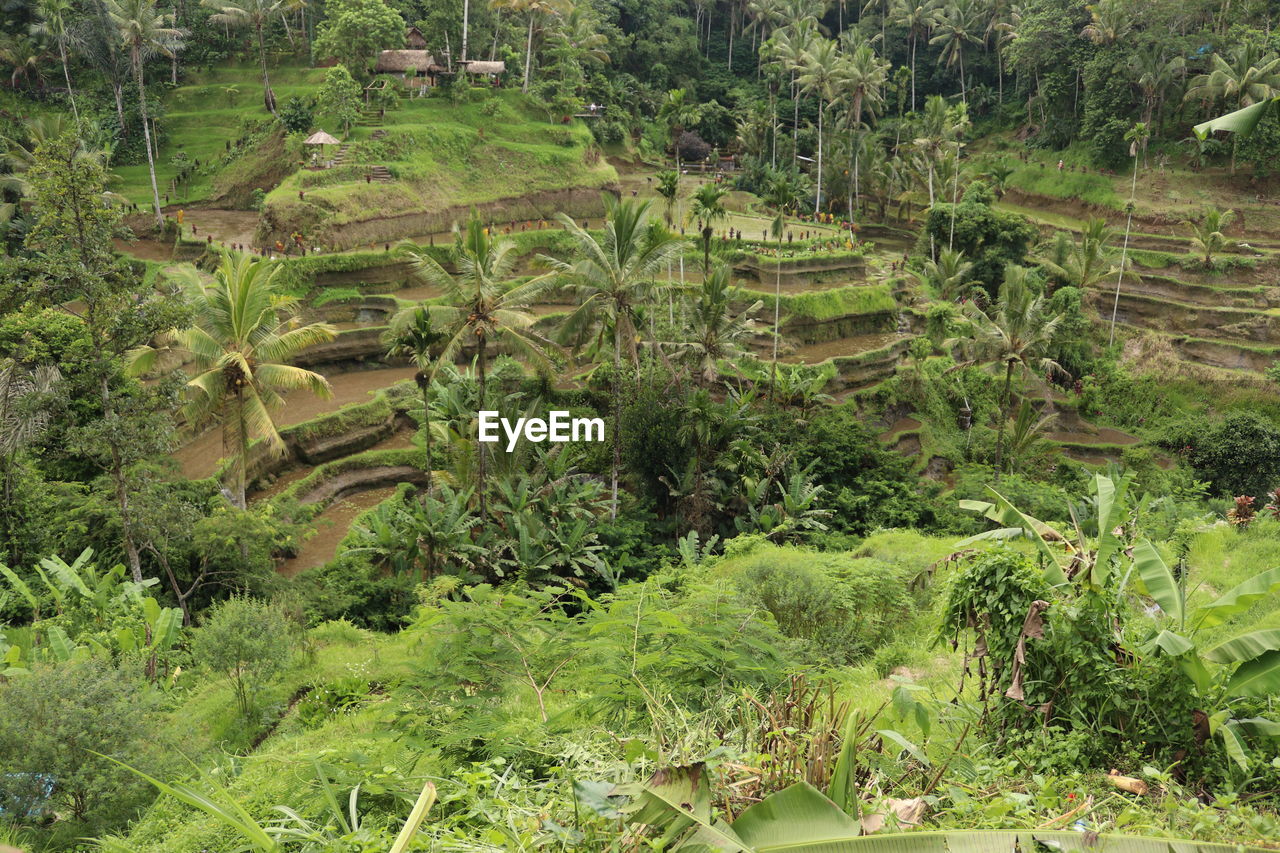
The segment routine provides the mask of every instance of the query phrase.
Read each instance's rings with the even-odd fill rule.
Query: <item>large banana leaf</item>
[[[1221,624],[1234,616],[1246,611],[1258,601],[1280,590],[1280,568],[1275,568],[1259,574],[1228,591],[1215,601],[1202,607],[1200,611],[1200,627],[1211,627]]]
[[[1203,139],[1213,132],[1219,131],[1240,133],[1244,135],[1250,134],[1265,115],[1276,107],[1280,99],[1268,99],[1197,125],[1192,129],[1198,138]]]
[[[1262,849],[1204,842],[1109,835],[1095,835],[1073,831],[921,831],[884,835],[875,835],[844,841],[833,841],[826,843],[799,843],[790,847],[758,848],[778,851],[785,850],[801,853],[1031,853],[1035,851],[1078,851],[1090,853],[1237,853]]]
[[[811,785],[802,781],[772,795],[745,810],[731,826],[748,850],[764,853],[768,851],[819,851],[836,849],[833,845],[855,839],[861,834],[860,825]]]
[[[959,508],[980,513],[985,517],[1001,525],[1000,529],[983,532],[957,543],[957,547],[964,547],[976,541],[1022,537],[1029,538],[1045,558],[1044,575],[1051,585],[1058,586],[1065,585],[1068,580],[1059,563],[1057,554],[1047,541],[1052,538],[1061,539],[1061,535],[1044,522],[1025,514],[1006,498],[989,486],[988,491],[995,498],[994,502],[963,500],[958,502]]]
[[[1182,592],[1174,576],[1154,546],[1144,538],[1136,544],[1133,550],[1135,566],[1148,594],[1154,599],[1161,609],[1180,625],[1184,620],[1184,604]]]
[[[1257,717],[1233,720],[1234,725],[1250,734],[1255,736],[1268,738],[1275,741],[1280,742],[1280,723],[1269,719]]]
[[[1266,652],[1280,649],[1280,629],[1266,629],[1245,634],[1225,641],[1207,650],[1203,653],[1206,658],[1215,662],[1225,664],[1253,659]]]
[[[1239,665],[1226,685],[1228,695],[1236,696],[1263,697],[1280,695],[1280,650],[1272,650]]]
[[[1099,586],[1106,582],[1110,569],[1110,558],[1121,550],[1123,544],[1115,534],[1114,531],[1125,512],[1125,501],[1131,478],[1127,477],[1120,478],[1119,488],[1113,478],[1096,473],[1095,480],[1098,533],[1097,546],[1093,569],[1093,582]]]
[[[0,575],[3,575],[9,582],[13,589],[19,593],[26,601],[33,611],[39,611],[39,600],[27,584],[7,566],[0,562]]]

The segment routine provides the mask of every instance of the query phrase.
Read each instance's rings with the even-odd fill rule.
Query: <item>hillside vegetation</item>
[[[1249,853],[1280,850],[1280,212],[1273,198],[1280,147],[1280,40],[1272,4],[1255,0],[888,0],[855,4],[817,0],[396,0],[9,0],[0,29],[0,853],[377,853],[514,851],[788,853]],[[552,426],[566,416],[591,428],[562,442]]]

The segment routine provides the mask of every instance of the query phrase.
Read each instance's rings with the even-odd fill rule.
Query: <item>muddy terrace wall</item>
[[[734,274],[762,286],[772,287],[779,283],[785,288],[794,288],[809,284],[821,284],[833,282],[850,282],[865,278],[865,260],[860,257],[802,257],[782,259],[780,264],[769,258],[752,256],[734,263]]]
[[[267,210],[255,236],[256,241],[263,243],[287,240],[294,231],[303,229],[319,244],[343,251],[364,246],[377,246],[402,239],[447,232],[457,223],[465,221],[473,208],[483,220],[503,223],[527,220],[553,222],[556,213],[562,212],[578,220],[600,219],[605,211],[600,189],[577,188],[542,192],[471,205],[459,205],[436,210],[366,218],[339,224],[325,223],[323,211],[318,211],[314,222],[275,222]],[[609,187],[603,191],[618,195],[618,187]]]
[[[1120,322],[1152,329],[1169,334],[1185,333],[1200,337],[1220,337],[1267,344],[1280,344],[1280,317],[1241,309],[1228,309],[1187,305],[1121,291],[1117,316]],[[1094,291],[1089,294],[1093,304],[1109,311],[1111,303],[1105,294]]]
[[[315,465],[367,450],[399,430],[414,426],[406,413],[419,392],[411,382],[401,382],[378,393],[372,401],[346,407],[326,415],[280,430],[286,448],[283,454],[270,453],[262,442],[256,442],[250,449],[245,481],[254,487],[259,479],[303,465]],[[220,470],[214,477],[223,476]]]

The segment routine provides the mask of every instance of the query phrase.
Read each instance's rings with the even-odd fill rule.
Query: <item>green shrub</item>
[[[343,555],[325,565],[303,573],[293,581],[301,596],[303,612],[309,624],[319,624],[338,619],[347,620],[360,628],[381,631],[395,631],[407,625],[417,601],[415,590],[417,580],[415,575],[390,575],[373,566],[365,555]]]
[[[847,664],[867,655],[889,639],[910,612],[912,603],[903,571],[879,560],[853,557],[847,554],[818,553],[789,548],[762,548],[743,558],[736,580],[747,599],[768,609],[784,635],[803,640],[824,658]]]
[[[1272,420],[1256,412],[1238,411],[1227,414],[1221,421],[1205,427],[1203,421],[1185,420],[1165,433],[1162,443],[1185,456],[1199,477],[1209,481],[1215,494],[1225,497],[1243,495],[1262,496],[1280,483],[1280,431]]]
[[[0,682],[0,814],[39,815],[56,812],[68,819],[79,833],[92,835],[124,824],[150,799],[150,788],[141,779],[103,755],[155,772],[160,762],[154,715],[156,697],[138,673],[118,669],[105,662],[92,659],[51,666],[38,665],[27,675]]]
[[[204,623],[193,635],[192,650],[195,660],[227,678],[232,688],[241,716],[248,720],[254,709],[253,703],[254,695],[273,674],[288,665],[295,646],[294,628],[280,606],[250,598],[237,596],[220,603],[207,612]]]
[[[366,679],[355,676],[348,676],[318,685],[313,685],[297,706],[298,718],[303,725],[309,728],[318,727],[330,717],[357,709],[367,700],[371,693],[371,687]]]

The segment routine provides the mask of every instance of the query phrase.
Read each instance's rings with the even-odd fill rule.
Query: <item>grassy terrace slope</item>
[[[557,209],[579,216],[599,215],[601,190],[617,188],[617,173],[595,150],[589,130],[583,124],[552,124],[518,92],[478,89],[455,105],[442,98],[405,99],[381,116],[372,111],[349,133],[337,168],[320,171],[297,168],[308,153],[274,135],[253,149],[231,150],[251,120],[265,120],[256,68],[235,65],[201,73],[165,95],[164,142],[157,156],[157,179],[163,196],[178,171],[172,160],[180,152],[201,165],[191,180],[168,199],[171,203],[244,208],[251,187],[270,190],[260,236],[275,239],[299,230],[328,246],[343,248],[447,231],[458,215],[474,204],[501,222],[521,218],[550,218]],[[279,67],[271,78],[281,103],[292,97],[313,98],[323,81],[324,69]],[[120,168],[122,194],[141,206],[151,198],[146,163]],[[366,177],[374,166],[385,167],[391,181],[367,183]],[[340,129],[317,115],[317,124],[336,136]],[[330,146],[325,156],[333,158],[340,153]]]
[[[403,100],[398,108],[367,120],[371,123],[353,128],[340,167],[321,171],[303,170],[290,176],[268,196],[264,219],[272,235],[300,227],[341,248],[444,231],[471,205],[479,206],[496,221],[530,218],[550,218],[558,209],[580,217],[599,214],[599,191],[617,186],[617,172],[595,151],[589,131],[582,125],[549,124],[517,91],[476,90],[474,101],[453,105],[438,98]],[[394,180],[388,183],[366,182],[372,166],[385,166]],[[386,133],[379,139],[371,138],[378,130]]]
[[[172,89],[164,97],[165,112],[161,120],[162,145],[156,157],[157,179],[162,196],[179,169],[171,161],[180,150],[192,162],[199,160],[201,167],[172,203],[213,202],[230,175],[222,165],[228,142],[233,142],[240,136],[243,123],[249,120],[270,118],[262,106],[261,79],[257,66],[229,66],[190,75],[185,84]],[[295,96],[307,98],[315,96],[326,70],[297,67],[279,67],[271,71],[273,87],[281,104]],[[141,206],[151,200],[147,165],[144,159],[140,164],[115,168],[122,181],[117,191]]]

